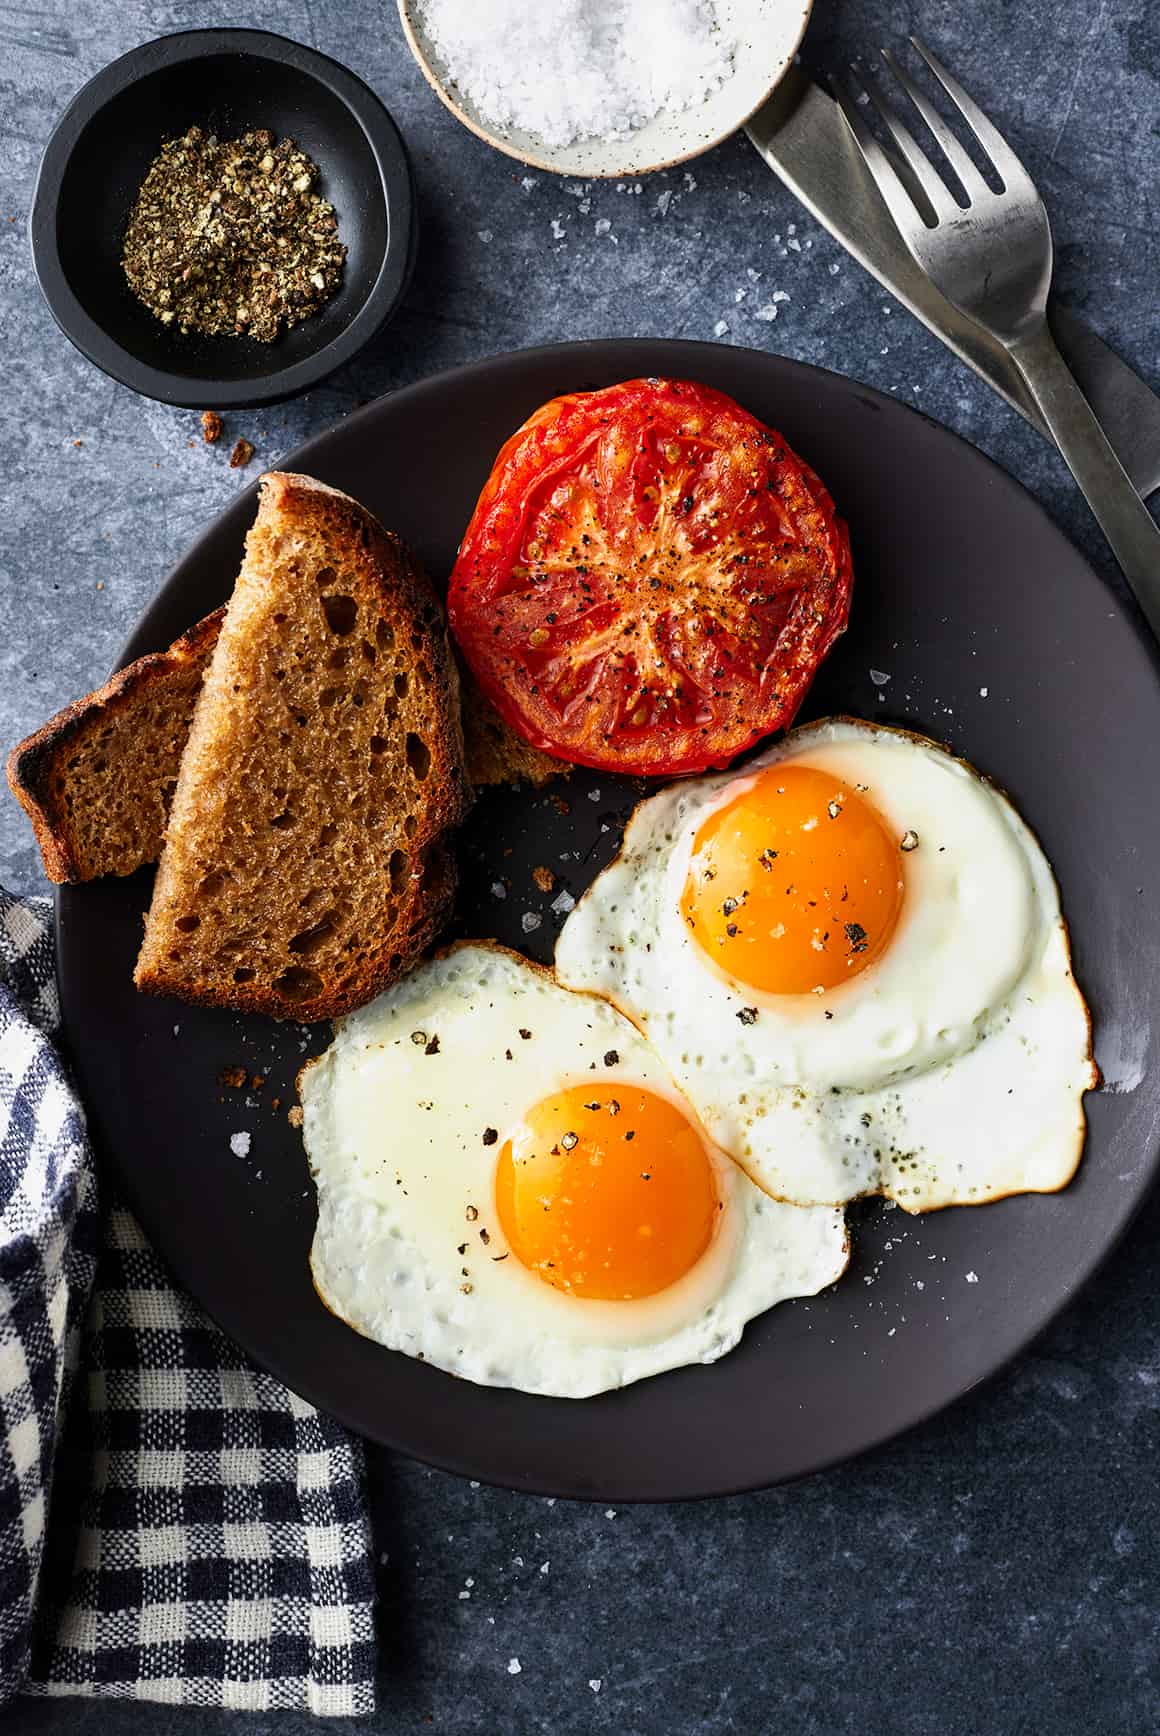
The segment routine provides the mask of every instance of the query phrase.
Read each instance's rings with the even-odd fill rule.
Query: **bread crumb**
[[[301,1128],[303,1124],[304,1114],[301,1105],[294,1105],[288,1110],[287,1118],[290,1124],[297,1128]]]
[[[235,1065],[222,1070],[219,1076],[219,1083],[228,1088],[237,1090],[245,1087],[248,1077],[246,1068],[241,1065]]]
[[[222,420],[220,414],[213,410],[205,410],[201,416],[202,437],[205,443],[210,444],[216,443],[220,438],[222,431]]]
[[[229,460],[230,468],[245,468],[254,456],[255,448],[253,444],[244,438],[239,438],[232,449]]]
[[[545,865],[541,864],[534,867],[532,871],[532,878],[537,888],[545,894],[551,892],[555,885],[555,877],[553,871]]]

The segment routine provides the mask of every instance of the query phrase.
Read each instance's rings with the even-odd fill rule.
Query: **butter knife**
[[[796,64],[745,129],[761,156],[808,210],[879,282],[1047,437],[1051,438],[1002,347],[967,320],[939,294],[910,257],[865,166],[849,138],[836,103]],[[1077,316],[1053,302],[1048,313],[1056,341],[1129,476],[1144,497],[1160,486],[1160,397]]]

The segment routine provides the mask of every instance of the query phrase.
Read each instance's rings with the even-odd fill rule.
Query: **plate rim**
[[[316,1382],[287,1374],[279,1356],[256,1352],[227,1326],[175,1270],[174,1277],[206,1314],[258,1366],[362,1438],[440,1470],[519,1493],[588,1501],[647,1503],[722,1498],[792,1483],[877,1451],[923,1425],[1007,1371],[1070,1308],[1125,1237],[1160,1177],[1160,1142],[1154,1141],[1141,1160],[1135,1192],[1118,1211],[1110,1234],[1070,1273],[1065,1294],[1035,1312],[997,1362],[948,1398],[925,1403],[901,1421],[870,1430],[857,1448],[839,1447],[782,1476],[732,1480],[728,1477],[648,1492],[606,1478],[595,1491],[563,1486],[534,1467],[511,1471],[509,1481],[473,1465],[466,1454],[416,1448],[317,1394]],[[656,337],[576,340],[509,351],[436,371],[375,399],[317,434],[285,456],[278,468],[293,468],[336,432],[351,433],[380,416],[386,403],[398,409],[464,380],[497,375],[551,361],[578,372],[586,358],[599,357],[602,370],[611,354],[638,355],[656,347],[688,357],[693,370],[697,357],[722,348],[703,340]],[[762,365],[808,380],[821,376],[834,386],[921,425],[927,438],[952,440],[963,463],[968,457],[998,484],[1015,492],[1070,549],[1087,575],[1114,601],[1160,675],[1160,649],[1133,603],[1113,589],[1083,551],[1074,545],[1035,496],[990,456],[928,414],[848,375],[775,353],[729,345]],[[183,582],[184,570],[231,517],[243,518],[258,489],[257,479],[210,518],[171,567],[120,650],[115,669],[159,644],[156,623]],[[91,1128],[94,1146],[157,1252],[168,1238],[147,1208],[142,1212],[131,1172],[109,1153]],[[60,963],[72,951],[61,909],[76,888],[57,887],[54,898],[57,974],[63,1004],[67,997]],[[73,1048],[73,1035],[66,1023],[62,1028],[67,1051]]]

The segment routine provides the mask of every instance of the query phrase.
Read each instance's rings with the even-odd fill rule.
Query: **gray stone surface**
[[[1058,459],[1028,428],[900,310],[793,203],[742,139],[644,184],[576,186],[522,171],[456,128],[410,62],[389,0],[269,0],[259,13],[214,0],[48,0],[44,5],[0,4],[0,319],[1,325],[0,742],[6,746],[102,675],[177,554],[243,480],[224,461],[235,433],[254,439],[263,466],[366,399],[436,369],[512,347],[585,335],[678,334],[773,349],[849,373],[906,399],[971,438],[1020,478],[1106,572],[1108,558]],[[1153,1257],[1160,1207],[1154,1200],[1101,1276],[1029,1357],[956,1408],[871,1458],[788,1489],[729,1502],[611,1511],[509,1496],[376,1454],[374,1474],[382,1553],[384,1668],[378,1731],[782,1732],[787,1736],[1147,1732],[1160,1728],[1160,1540],[1155,1489],[1160,1363]],[[67,97],[108,59],[154,34],[209,23],[261,24],[316,45],[361,71],[391,107],[414,153],[425,230],[418,273],[402,314],[367,356],[296,404],[231,416],[222,448],[203,447],[193,415],[144,402],[93,370],[54,329],[31,276],[25,221],[39,150]],[[1157,217],[1149,202],[1160,168],[1160,28],[1148,0],[985,0],[892,7],[883,0],[819,0],[806,55],[823,64],[919,27],[1010,131],[1045,194],[1057,233],[1060,289],[1125,356],[1157,383]],[[243,1727],[226,1715],[67,1701],[23,1704],[5,1717],[12,1732],[223,1732]],[[14,805],[0,804],[0,882],[29,891],[41,884],[31,840]],[[253,1716],[247,1730],[305,1731],[306,1718]],[[775,322],[759,315],[783,289]]]

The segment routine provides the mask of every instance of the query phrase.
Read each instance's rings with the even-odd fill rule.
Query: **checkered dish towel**
[[[83,1114],[51,1041],[59,1021],[48,901],[17,901],[0,891],[0,1706],[18,1692],[116,1697],[238,1709],[308,1708],[316,1713],[357,1715],[373,1710],[375,1657],[371,1541],[360,1448],[341,1428],[253,1367],[175,1287],[128,1212],[113,1205],[102,1226]]]

